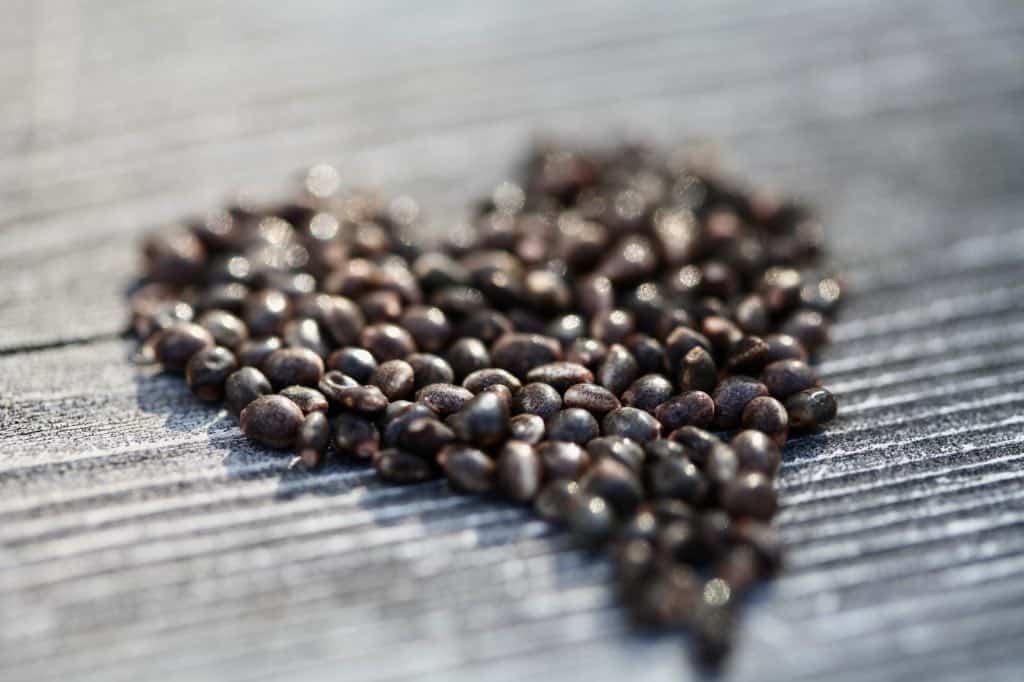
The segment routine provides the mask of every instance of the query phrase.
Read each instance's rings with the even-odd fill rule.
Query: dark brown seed
[[[576,314],[567,314],[559,317],[548,324],[544,333],[549,336],[558,340],[563,347],[569,346],[578,339],[583,338],[587,328],[584,318]]]
[[[547,384],[553,387],[558,393],[564,393],[570,386],[592,382],[594,378],[592,372],[583,365],[570,362],[562,361],[541,365],[530,370],[527,375],[527,381]]]
[[[631,384],[629,388],[621,394],[622,402],[625,406],[633,407],[653,413],[657,406],[663,403],[673,396],[673,384],[660,374],[649,374],[639,378]]]
[[[695,465],[688,459],[681,457],[663,457],[654,462],[648,469],[648,488],[654,496],[681,500],[689,504],[696,505],[703,503],[708,491],[708,484],[703,475]]]
[[[353,386],[340,389],[337,393],[340,405],[347,409],[368,415],[376,415],[383,411],[388,405],[388,400],[384,393],[376,386]]]
[[[762,335],[769,330],[769,314],[762,298],[756,294],[751,294],[739,301],[735,308],[735,320],[742,330],[748,334]]]
[[[829,326],[827,320],[817,311],[804,309],[797,311],[782,324],[781,332],[789,335],[799,340],[809,353],[813,353],[828,341],[829,333]]]
[[[742,415],[741,424],[744,429],[753,429],[764,433],[770,437],[777,446],[781,447],[785,442],[788,432],[788,414],[782,403],[772,397],[760,397],[754,399],[745,407]]]
[[[542,441],[545,436],[545,422],[540,416],[533,414],[519,414],[509,420],[509,438],[525,442],[534,445]]]
[[[570,507],[565,520],[576,541],[588,547],[595,548],[606,542],[611,536],[615,527],[615,515],[609,503],[603,498],[599,496],[581,493]]]
[[[279,290],[268,289],[251,294],[245,304],[243,316],[251,335],[258,337],[278,335],[282,330],[284,324],[291,315],[289,299]]]
[[[656,536],[656,544],[659,554],[664,558],[674,562],[697,563],[705,559],[699,541],[696,525],[697,518],[691,512],[690,516],[680,519],[659,519],[661,523]],[[669,501],[677,501],[670,498],[664,498],[658,502]],[[686,504],[678,500],[680,504]]]
[[[469,337],[477,339],[486,344],[492,343],[503,335],[514,331],[514,327],[509,318],[497,311],[489,309],[485,309],[472,314],[458,326],[458,336],[463,337]]]
[[[564,278],[556,273],[545,270],[534,270],[526,274],[524,281],[524,295],[527,303],[533,308],[546,313],[552,313],[564,310],[571,304],[572,294]]]
[[[292,401],[285,397],[277,395],[265,395],[256,399],[243,409],[240,416],[240,426],[243,433],[251,439],[262,445],[277,449],[288,449],[292,446],[304,419],[301,409]]]
[[[721,430],[730,430],[739,427],[742,414],[747,404],[756,397],[768,395],[768,389],[760,382],[750,377],[739,376],[725,378],[715,389],[713,395],[716,408],[715,427]]]
[[[377,366],[377,362],[369,351],[355,347],[346,347],[333,352],[327,359],[327,369],[337,370],[350,377],[359,383],[368,383]]]
[[[312,351],[322,358],[328,355],[329,349],[326,341],[321,334],[319,324],[313,318],[292,319],[283,326],[282,338],[286,347],[305,348]]]
[[[663,345],[655,338],[642,334],[634,334],[627,338],[624,345],[630,350],[637,362],[640,375],[664,372],[667,367],[667,355]]]
[[[491,366],[491,357],[486,347],[479,339],[471,338],[462,338],[453,343],[446,353],[446,358],[454,372],[456,381],[460,383],[472,372]]]
[[[185,322],[178,322],[158,333],[154,347],[156,360],[161,363],[165,371],[180,372],[185,370],[186,366],[193,355],[203,349],[213,347],[215,343],[213,337],[206,329],[199,325]]]
[[[772,267],[765,271],[757,285],[758,291],[762,298],[767,309],[773,314],[779,314],[795,306],[799,301],[799,294],[803,282],[800,272],[793,268],[779,267]]]
[[[471,399],[454,415],[451,424],[453,429],[460,440],[485,448],[493,447],[503,441],[507,432],[509,416],[509,406],[498,396],[492,393],[482,392]]]
[[[381,363],[371,376],[370,384],[379,388],[389,401],[404,399],[412,396],[415,382],[415,375],[414,370],[410,364],[403,360],[391,360]]]
[[[589,276],[581,281],[577,287],[577,296],[581,310],[584,314],[592,316],[611,309],[614,305],[615,294],[613,284],[608,278],[600,276]]]
[[[500,384],[493,384],[483,389],[482,393],[492,393],[496,395],[511,409],[512,397],[513,395],[511,390],[506,385]]]
[[[422,287],[428,290],[433,290],[448,286],[466,284],[469,279],[469,273],[463,265],[446,254],[438,252],[429,252],[421,255],[413,262],[412,271]]]
[[[548,384],[538,383],[528,383],[513,395],[512,412],[518,414],[534,414],[546,420],[558,412],[562,407],[562,398],[556,390]]]
[[[732,648],[735,635],[735,616],[728,606],[717,606],[703,605],[692,618],[692,626],[697,658],[703,665],[714,668],[728,655]]]
[[[713,358],[709,352],[700,346],[696,346],[686,353],[682,360],[679,383],[682,390],[687,391],[701,391],[705,393],[713,392],[718,382],[718,374],[717,367]]]
[[[633,407],[623,407],[606,414],[602,421],[602,431],[604,435],[617,435],[629,438],[639,443],[644,443],[659,437],[661,427],[657,420],[647,412]]]
[[[704,318],[701,329],[704,336],[710,341],[715,357],[721,360],[729,357],[743,337],[742,331],[732,322],[724,317],[715,315]]]
[[[777,498],[770,479],[762,473],[752,472],[740,475],[724,487],[720,497],[723,507],[735,516],[750,517],[762,520],[768,520],[774,515],[777,509]]]
[[[694,520],[695,537],[702,556],[705,561],[712,560],[722,556],[732,544],[734,535],[734,527],[733,520],[727,512],[719,509],[702,511]]]
[[[326,373],[317,385],[318,390],[330,401],[336,403],[341,404],[342,400],[343,390],[360,385],[354,379],[337,370],[333,370]]]
[[[614,344],[608,348],[607,354],[596,372],[596,381],[617,396],[622,394],[638,377],[639,369],[637,362],[630,352],[620,344]]]
[[[607,347],[602,343],[594,339],[586,338],[581,338],[575,340],[570,346],[566,354],[566,360],[583,365],[592,370],[599,366],[604,359],[607,353]]]
[[[364,328],[360,336],[360,344],[372,354],[378,362],[403,358],[417,351],[415,342],[409,332],[396,325],[388,323],[370,325]]]
[[[522,386],[521,382],[513,375],[509,372],[505,370],[497,368],[488,368],[477,370],[466,376],[462,383],[463,386],[475,394],[479,393],[491,386],[496,385],[502,385],[507,387],[514,392]]]
[[[656,554],[652,542],[644,538],[628,538],[617,543],[612,555],[615,561],[616,574],[622,584],[623,591],[631,607],[636,603],[636,596],[647,583],[654,572]],[[644,511],[636,516],[645,515]]]
[[[590,467],[580,480],[581,488],[586,492],[604,499],[618,515],[627,516],[632,514],[641,502],[643,495],[643,489],[640,482],[631,469],[616,460],[606,457],[598,460]]]
[[[630,235],[622,238],[612,249],[595,271],[598,275],[606,277],[614,283],[634,282],[649,277],[657,269],[658,260],[654,243],[649,239],[641,235]]]
[[[760,562],[754,550],[747,546],[741,545],[729,549],[714,567],[714,575],[724,583],[735,596],[747,591],[757,583],[761,573]]]
[[[448,362],[439,356],[425,353],[415,353],[405,358],[414,371],[414,389],[418,390],[427,385],[435,383],[452,383],[454,379],[454,372]]]
[[[684,426],[692,426],[703,429],[709,428],[713,422],[715,413],[715,407],[714,402],[710,395],[701,391],[689,391],[672,398],[660,404],[654,411],[654,415],[662,425],[665,431],[670,432]]]
[[[666,341],[673,331],[679,327],[684,327],[692,330],[696,322],[694,318],[689,312],[682,308],[675,308],[673,309],[664,311],[659,320],[655,329],[655,333],[658,338]]]
[[[769,364],[782,360],[795,360],[806,361],[808,357],[806,350],[798,340],[791,336],[784,334],[770,334],[763,338],[768,345],[768,352],[766,358],[766,363]]]
[[[483,452],[477,449],[460,445],[448,445],[440,451],[437,458],[449,481],[455,489],[460,491],[479,494],[491,491],[495,487],[496,469],[494,461]]]
[[[710,354],[713,348],[710,341],[704,335],[689,328],[680,326],[673,329],[665,340],[666,353],[670,370],[679,371],[682,367],[683,358],[695,347],[700,347]]]
[[[155,234],[147,238],[143,246],[144,265],[147,279],[151,281],[178,284],[188,284],[199,278],[206,261],[206,252],[202,242],[192,232],[179,228]]]
[[[765,367],[762,376],[762,380],[773,397],[783,401],[795,393],[817,386],[819,382],[816,372],[807,364],[798,360],[783,360],[771,364]]]
[[[652,463],[662,459],[689,459],[689,451],[682,445],[674,441],[663,438],[659,438],[648,442],[643,445],[643,450],[648,461]]]
[[[221,346],[214,346],[201,349],[190,357],[186,367],[186,381],[193,394],[198,398],[206,402],[214,402],[220,400],[224,393],[224,388],[227,378],[239,367],[233,352]]]
[[[245,324],[241,319],[229,312],[222,310],[209,310],[199,318],[198,323],[212,335],[216,344],[231,349],[235,349],[248,339],[248,330]]]
[[[472,315],[486,309],[488,302],[484,295],[479,289],[467,286],[448,286],[435,291],[430,298],[431,304],[442,309],[449,318],[456,321],[463,320]]]
[[[746,336],[734,345],[725,363],[725,368],[729,373],[736,374],[756,375],[765,367],[768,350],[768,344],[760,338],[755,336]]]
[[[620,436],[603,436],[590,440],[585,447],[594,461],[605,458],[614,460],[624,465],[634,472],[638,473],[642,471],[646,455],[644,448],[634,441]]]
[[[564,522],[570,510],[575,504],[581,493],[577,482],[571,479],[554,477],[549,474],[548,478],[552,479],[543,487],[534,500],[534,509],[540,517],[550,522],[560,523]]]
[[[293,385],[317,386],[324,373],[324,364],[320,356],[307,348],[282,348],[272,353],[265,361],[262,370],[276,390]]]
[[[567,388],[563,397],[563,402],[566,408],[580,408],[586,410],[597,417],[601,417],[608,412],[619,408],[621,404],[612,392],[601,386],[591,383],[578,383]]]
[[[403,304],[402,297],[396,291],[386,290],[377,290],[362,295],[358,300],[359,307],[368,323],[397,322],[403,313]]]
[[[669,434],[669,439],[681,445],[686,448],[688,457],[699,467],[703,469],[709,456],[715,447],[722,444],[721,440],[707,431],[693,426],[685,426],[675,430]]]
[[[319,391],[309,387],[296,385],[287,387],[281,390],[279,394],[295,402],[306,415],[314,412],[321,411],[326,412],[329,406],[326,397]]]
[[[444,447],[455,441],[455,433],[447,425],[432,417],[418,417],[411,420],[404,429],[399,430],[395,439],[397,447],[420,456],[429,458],[434,456]]]
[[[689,624],[695,605],[699,602],[700,582],[695,573],[688,567],[680,565],[672,565],[654,572],[653,576],[639,589],[632,609],[634,617],[642,623],[663,627],[670,626],[677,627]],[[678,530],[687,530],[679,525]]]
[[[382,440],[385,447],[397,447],[398,443],[403,440],[405,432],[414,421],[422,418],[437,419],[438,415],[426,405],[415,403],[410,403],[391,413],[390,407],[385,411],[383,418],[379,420],[383,427]]]
[[[594,416],[585,410],[577,408],[569,408],[561,411],[549,418],[546,423],[546,433],[549,440],[556,441],[565,441],[583,445],[600,435],[599,425]]]
[[[762,432],[753,430],[746,430],[739,433],[730,441],[730,445],[737,456],[740,469],[746,471],[759,472],[771,477],[777,473],[781,460],[781,452],[775,442]]]
[[[498,488],[505,496],[517,502],[528,503],[536,496],[539,490],[543,472],[541,466],[541,461],[530,444],[516,440],[510,440],[502,448],[496,461],[496,474]]]
[[[398,484],[410,484],[422,482],[433,479],[436,475],[433,465],[430,461],[413,454],[394,449],[386,449],[378,452],[373,456],[374,467],[379,477],[388,482]]]
[[[824,388],[811,388],[797,393],[789,397],[785,402],[785,406],[788,413],[789,423],[792,428],[799,429],[813,429],[835,418],[837,411],[837,404],[833,395]]]
[[[550,479],[566,479],[577,480],[590,465],[590,455],[577,444],[565,441],[544,441],[536,446],[536,453],[541,459],[546,476]]]
[[[230,413],[237,416],[247,405],[260,396],[270,394],[273,390],[271,384],[260,371],[253,367],[242,367],[228,376],[224,385],[225,405]]]
[[[329,445],[331,436],[330,425],[326,416],[323,412],[318,411],[307,414],[298,432],[296,439],[296,449],[300,460],[306,468],[313,469],[321,466]]]
[[[737,542],[752,549],[758,558],[761,572],[765,575],[772,575],[781,567],[783,560],[782,542],[776,529],[770,525],[750,518],[738,519],[734,526],[734,537]]]
[[[400,323],[410,334],[419,348],[427,352],[433,353],[442,350],[446,345],[452,333],[452,329],[447,317],[440,308],[429,306],[412,306],[405,311],[401,318]]]
[[[359,307],[351,300],[342,296],[318,295],[316,299],[316,305],[313,317],[315,317],[338,346],[350,346],[358,341],[365,324],[365,319]]]
[[[734,450],[726,444],[718,442],[712,448],[708,454],[703,469],[707,478],[717,491],[731,483],[736,478],[740,471],[739,460]]]
[[[590,325],[590,336],[606,344],[622,343],[635,329],[634,318],[630,312],[619,309],[613,309],[597,313],[592,319]]]
[[[416,401],[427,406],[440,416],[445,417],[458,411],[473,397],[473,393],[463,387],[450,384],[430,384],[416,392]]]
[[[503,336],[496,341],[491,352],[491,359],[495,366],[507,370],[521,379],[525,379],[529,371],[535,367],[556,361],[561,359],[561,348],[557,340],[536,334],[511,333]]]
[[[275,351],[283,347],[283,342],[279,337],[273,336],[256,339],[249,339],[241,343],[236,349],[236,356],[240,366],[257,368],[261,367],[267,358]]]

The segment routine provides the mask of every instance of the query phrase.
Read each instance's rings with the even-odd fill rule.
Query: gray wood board
[[[137,238],[153,226],[202,212],[241,187],[274,194],[308,162],[332,160],[352,183],[415,195],[439,232],[462,222],[460,206],[507,175],[531,134],[546,132],[595,141],[628,133],[671,142],[697,135],[717,140],[727,160],[751,179],[811,198],[827,216],[832,247],[855,289],[820,369],[841,400],[841,417],[828,432],[787,445],[779,525],[789,546],[789,569],[745,609],[740,643],[726,680],[1020,679],[1024,630],[1024,440],[1021,436],[1024,320],[1024,5],[1017,2],[759,2],[335,3],[6,2],[0,39],[0,384],[0,680],[176,679],[520,680],[541,674],[572,680],[675,680],[696,678],[679,635],[643,636],[627,627],[606,562],[577,552],[558,530],[498,502],[453,496],[440,483],[402,489],[380,486],[366,470],[337,466],[315,476],[287,471],[286,460],[248,445],[225,415],[196,404],[179,381],[135,369],[125,339],[122,291],[134,274]]]

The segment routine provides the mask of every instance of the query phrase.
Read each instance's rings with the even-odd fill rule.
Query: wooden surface
[[[1010,680],[1022,677],[1024,624],[1024,392],[1024,4],[1014,0],[920,1],[483,2],[251,3],[7,0],[0,25],[0,527],[0,680],[525,680],[537,675],[563,680],[682,680],[696,678],[679,636],[645,637],[630,631],[616,602],[607,564],[573,551],[562,534],[515,508],[448,494],[442,483],[404,489],[380,487],[366,471],[335,467],[319,475],[287,473],[284,460],[247,445],[230,419],[194,403],[180,382],[139,372],[130,364],[121,293],[135,270],[136,238],[147,228],[210,208],[239,187],[279,188],[302,166],[322,159],[338,164],[349,182],[414,194],[440,230],[454,227],[466,200],[503,179],[525,141],[538,131],[596,140],[628,133],[666,141],[706,135],[751,179],[805,195],[827,215],[833,251],[846,266],[855,292],[821,370],[841,398],[841,416],[830,431],[789,445],[780,483],[785,507],[778,520],[790,549],[790,569],[748,607],[729,680]]]

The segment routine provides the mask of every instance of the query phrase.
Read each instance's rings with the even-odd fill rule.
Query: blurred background
[[[825,216],[833,258],[847,271],[853,294],[821,369],[842,400],[841,418],[829,436],[794,445],[782,474],[782,529],[791,547],[791,570],[748,609],[741,645],[726,677],[738,679],[1009,679],[1020,673],[1024,561],[1020,418],[1024,325],[1024,4],[1014,0],[579,2],[156,2],[132,0],[5,0],[0,25],[0,582],[0,679],[370,679],[519,680],[543,672],[580,680],[680,680],[695,676],[679,636],[642,637],[630,632],[617,606],[607,565],[574,552],[560,534],[518,510],[449,496],[440,486],[385,491],[362,472],[334,470],[318,478],[292,478],[241,439],[234,424],[192,401],[182,384],[160,378],[140,381],[128,359],[123,291],[137,269],[137,240],[147,229],[213,208],[240,188],[274,197],[310,163],[332,162],[348,184],[415,196],[437,232],[457,226],[469,201],[507,177],[536,134],[591,142],[713,140],[737,175],[813,202]]]

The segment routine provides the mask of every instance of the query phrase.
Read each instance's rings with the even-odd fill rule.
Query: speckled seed
[[[639,368],[635,359],[625,346],[617,343],[609,347],[604,359],[596,373],[596,381],[617,396],[621,395],[636,379],[639,373]]]
[[[542,477],[541,461],[530,444],[516,440],[509,440],[500,450],[496,464],[496,473],[498,489],[508,498],[518,502],[528,503],[538,494]]]
[[[322,411],[326,412],[329,406],[326,397],[319,391],[309,387],[296,385],[282,389],[279,394],[295,402],[305,414],[309,414],[313,412]]]
[[[634,441],[620,436],[603,436],[591,440],[585,447],[594,461],[604,458],[612,459],[626,466],[631,470],[637,473],[641,472],[646,456],[644,448]]]
[[[625,340],[624,344],[630,350],[637,362],[640,375],[664,372],[667,366],[667,355],[663,345],[655,338],[642,334],[633,334]]]
[[[273,389],[266,377],[257,369],[253,367],[242,367],[228,376],[224,386],[225,406],[230,413],[237,416],[247,405],[260,396],[270,394]]]
[[[378,362],[403,358],[417,351],[415,342],[409,332],[396,325],[387,323],[366,326],[360,334],[360,344],[372,354]]]
[[[674,328],[665,340],[666,353],[670,369],[676,370],[680,369],[684,357],[695,347],[700,347],[710,354],[712,350],[711,342],[702,334],[690,328],[681,326]]]
[[[264,363],[262,370],[276,390],[293,385],[317,386],[324,373],[324,364],[322,359],[314,352],[304,348],[283,348],[272,353]]]
[[[693,390],[671,398],[660,404],[653,413],[667,433],[683,426],[693,426],[704,429],[710,427],[714,420],[715,408],[714,402],[710,395],[702,391]]]
[[[585,410],[577,408],[568,408],[560,411],[548,419],[546,423],[547,439],[554,441],[566,441],[583,445],[600,434],[600,427],[594,416]]]
[[[342,413],[335,418],[332,423],[333,444],[340,455],[354,457],[365,460],[371,459],[378,452],[380,443],[380,434],[373,422],[362,416],[350,413]]]
[[[581,338],[575,340],[569,347],[566,353],[566,360],[575,363],[581,364],[592,370],[596,369],[604,359],[607,353],[607,346],[604,344],[592,338]]]
[[[659,374],[649,374],[636,379],[621,396],[622,402],[625,406],[633,407],[653,413],[657,406],[671,398],[674,390],[671,382]]]
[[[354,379],[336,370],[332,370],[325,373],[318,383],[317,388],[329,401],[340,404],[342,400],[342,390],[345,389],[358,386],[358,382]]]
[[[685,426],[677,429],[669,434],[669,439],[685,447],[689,458],[699,467],[703,469],[708,458],[713,449],[722,443],[720,439],[708,431],[692,426]]]
[[[414,371],[414,390],[418,390],[427,385],[435,383],[452,383],[454,379],[454,372],[448,362],[439,356],[426,353],[415,353],[405,358]]]
[[[781,460],[781,453],[778,446],[766,435],[760,431],[746,430],[739,433],[730,441],[730,445],[737,455],[739,466],[742,471],[752,471],[774,476],[778,470]]]
[[[757,375],[765,367],[768,351],[768,344],[758,336],[746,336],[732,347],[725,364],[726,371],[733,374]]]
[[[601,386],[591,383],[581,383],[568,387],[563,397],[563,402],[566,408],[574,407],[586,410],[597,417],[601,417],[608,412],[619,408],[621,404],[612,392]]]
[[[469,401],[473,398],[473,394],[468,389],[452,384],[430,384],[417,391],[416,396],[417,402],[424,404],[440,416],[445,417],[458,411]]]
[[[363,348],[351,347],[346,347],[333,352],[327,359],[327,369],[336,370],[350,377],[359,383],[364,384],[368,382],[377,366],[377,362],[371,353]]]
[[[563,403],[562,398],[554,388],[546,384],[540,383],[528,383],[513,395],[512,412],[519,414],[534,414],[544,419],[548,419],[561,409]]]
[[[220,400],[224,393],[224,388],[227,378],[239,367],[233,352],[221,346],[214,346],[201,349],[190,358],[186,367],[186,381],[193,394],[202,401],[213,402]]]
[[[566,479],[577,480],[590,465],[590,455],[577,444],[564,441],[544,441],[536,446],[536,452],[541,459],[546,476],[550,479]]]
[[[554,478],[545,484],[534,500],[534,509],[540,517],[548,521],[558,523],[564,522],[571,508],[575,503],[581,493],[578,483],[574,480],[562,478]]]
[[[240,418],[240,426],[243,433],[251,439],[262,445],[277,449],[287,449],[292,446],[304,419],[301,409],[289,399],[278,395],[264,395],[251,402],[242,412]]]
[[[295,445],[298,456],[305,467],[311,469],[321,466],[327,451],[331,436],[330,425],[326,416],[322,411],[308,413],[299,429]]]
[[[471,373],[463,379],[462,386],[476,394],[481,392],[487,388],[494,385],[504,385],[514,392],[519,389],[522,385],[519,379],[506,370],[495,368],[485,368]]]
[[[493,460],[480,450],[462,445],[452,444],[442,449],[438,455],[437,459],[453,488],[460,491],[479,494],[491,491],[495,487],[496,468]]]
[[[234,349],[248,339],[248,330],[244,322],[238,317],[231,313],[224,310],[209,310],[199,318],[198,323],[212,335],[216,344],[227,348]]]
[[[613,459],[605,457],[596,461],[587,471],[580,480],[581,488],[586,492],[600,497],[608,502],[617,515],[628,516],[634,512],[643,498],[643,487],[632,469]]]
[[[177,372],[184,371],[188,362],[193,355],[201,350],[214,346],[214,338],[206,329],[196,324],[184,322],[178,322],[158,333],[154,347],[156,360],[160,362],[166,371]]]
[[[389,401],[394,400],[405,399],[412,396],[415,382],[414,370],[410,364],[403,360],[389,360],[379,365],[372,375],[369,383],[379,388]]]
[[[283,347],[283,342],[279,337],[273,336],[256,339],[249,339],[241,343],[236,349],[236,356],[240,366],[257,368],[261,367],[267,358],[275,351]]]
[[[742,413],[748,403],[755,398],[768,395],[768,389],[760,382],[750,377],[739,376],[725,378],[716,388],[713,394],[716,410],[715,427],[721,430],[729,430],[737,428],[740,424]]]
[[[342,407],[357,412],[368,415],[376,415],[382,412],[388,405],[388,399],[380,389],[375,386],[355,386],[343,388],[338,392],[338,401]]]
[[[538,443],[544,439],[546,433],[544,420],[540,416],[532,414],[520,414],[511,418],[509,422],[509,438],[525,442],[533,445]]]
[[[679,375],[679,384],[681,389],[685,391],[696,390],[711,394],[718,382],[718,372],[716,364],[710,353],[700,346],[694,346],[683,358]]]
[[[629,407],[623,407],[608,413],[602,421],[602,431],[604,435],[617,435],[632,439],[637,442],[642,443],[659,438],[661,427],[658,421],[650,414],[640,409]]]
[[[798,340],[791,336],[784,334],[772,334],[763,338],[768,345],[768,352],[766,358],[766,363],[769,364],[782,360],[795,360],[806,361],[808,357],[807,353],[803,346]]]
[[[654,496],[678,499],[690,504],[698,505],[703,502],[707,494],[708,484],[700,470],[688,458],[674,457],[658,458],[648,469],[648,488]]]
[[[495,366],[509,371],[521,379],[525,379],[529,371],[535,367],[556,361],[561,359],[561,347],[556,339],[536,334],[512,333],[505,335],[497,340],[491,350],[491,359]]]
[[[427,352],[437,352],[444,348],[452,333],[451,325],[443,311],[439,308],[431,306],[412,306],[403,313],[400,320],[400,325],[409,332],[418,347]]]
[[[573,385],[592,382],[594,377],[591,371],[581,364],[563,361],[538,366],[528,372],[527,377],[528,381],[548,384],[560,393],[564,393],[567,389]]]
[[[770,479],[762,473],[751,472],[741,474],[723,488],[720,497],[723,507],[735,516],[745,516],[767,521],[774,515],[777,509],[777,497]]]
[[[565,521],[575,540],[589,547],[598,547],[607,541],[611,536],[615,527],[615,515],[610,505],[603,497],[582,493],[570,507]]]
[[[761,397],[753,399],[744,409],[741,424],[744,429],[751,429],[763,432],[769,436],[777,446],[781,447],[785,442],[788,432],[788,414],[782,403],[772,397]]]
[[[379,477],[388,482],[396,484],[411,484],[426,481],[436,477],[433,463],[428,460],[407,452],[396,449],[386,449],[376,453],[373,458],[374,467]]]
[[[492,393],[482,392],[471,399],[454,415],[451,424],[453,429],[460,440],[482,447],[488,448],[497,445],[504,439],[507,432],[509,416],[508,405],[498,396]]]
[[[788,414],[790,427],[797,429],[813,429],[835,418],[837,411],[837,404],[833,395],[824,388],[811,388],[797,393],[789,397],[784,403]]]
[[[783,360],[771,364],[765,367],[762,376],[762,380],[773,397],[783,401],[795,393],[818,386],[818,378],[816,372],[804,362],[797,360]]]
[[[479,339],[471,338],[463,338],[454,342],[446,353],[446,358],[454,372],[456,381],[461,383],[465,377],[477,370],[486,368],[491,365],[491,358],[486,346]]]

